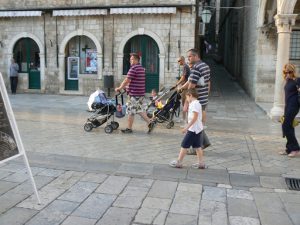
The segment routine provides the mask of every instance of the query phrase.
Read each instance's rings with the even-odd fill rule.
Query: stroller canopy
[[[91,112],[93,110],[92,108],[92,104],[95,103],[107,104],[108,102],[108,101],[105,94],[102,90],[98,89],[98,90],[91,94],[87,103],[88,107],[88,108]]]

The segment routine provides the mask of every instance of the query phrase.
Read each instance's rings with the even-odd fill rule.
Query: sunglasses
[[[284,74],[293,74],[293,72],[291,71],[284,71]]]

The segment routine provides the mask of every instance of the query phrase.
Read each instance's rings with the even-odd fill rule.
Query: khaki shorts
[[[139,97],[129,96],[126,105],[126,113],[129,115],[134,115],[136,114],[145,112],[145,106],[144,108],[143,103],[144,97]]]

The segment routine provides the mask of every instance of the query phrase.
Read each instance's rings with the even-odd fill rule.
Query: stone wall
[[[195,3],[195,0],[181,1],[183,0],[171,0],[173,1],[167,0],[121,0],[123,1],[117,0],[50,0],[52,1],[42,0],[1,0],[0,9],[15,9],[38,8],[45,8],[60,7],[95,6],[100,6],[123,5],[138,5],[136,6],[143,5],[160,5],[164,4],[168,5],[173,4],[186,4]]]
[[[118,69],[117,58],[120,44],[126,35],[131,32],[140,28],[154,33],[158,36],[162,43],[165,59],[164,68],[164,74],[159,74],[164,77],[163,83],[159,84],[166,86],[174,84],[178,73],[178,68],[177,59],[180,54],[186,55],[187,50],[194,47],[195,13],[189,6],[182,9],[181,20],[178,9],[176,14],[168,15],[164,14],[156,15],[118,15],[71,17],[53,17],[51,13],[45,13],[45,43],[44,40],[44,21],[43,16],[39,17],[13,18],[0,18],[0,27],[1,31],[0,35],[3,45],[0,49],[0,70],[7,79],[9,64],[9,57],[12,53],[8,46],[13,46],[12,40],[22,33],[30,34],[36,37],[40,41],[42,45],[41,49],[46,50],[45,55],[45,76],[42,81],[45,85],[45,93],[58,93],[62,85],[62,80],[59,76],[61,65],[57,65],[56,36],[56,20],[57,18],[58,46],[60,48],[64,39],[71,33],[78,30],[86,31],[93,35],[104,49],[104,66],[97,70],[102,70],[101,74],[106,75],[114,75],[116,84],[120,84],[120,78],[123,79],[121,73]],[[90,80],[78,79],[82,86],[80,94],[88,95],[98,87],[102,87],[103,81],[96,76],[88,75]],[[28,7],[34,6],[33,2],[36,2],[35,6],[43,5],[41,1],[19,1],[19,4],[24,6],[25,2]],[[14,3],[4,0],[0,7],[15,7],[18,1],[14,1]],[[66,1],[51,1],[51,6],[64,5],[60,2],[72,2],[76,4],[83,1]],[[170,42],[170,52],[168,52],[169,36],[169,30],[171,35]],[[181,39],[181,52],[179,52],[178,43]],[[27,87],[22,82],[25,78],[21,80],[20,87]],[[95,3],[100,1],[85,1],[83,2]],[[141,1],[127,1],[137,3]],[[102,1],[107,4],[111,1]],[[181,35],[180,32],[180,19],[181,21]],[[104,36],[103,33],[103,23],[104,25]]]

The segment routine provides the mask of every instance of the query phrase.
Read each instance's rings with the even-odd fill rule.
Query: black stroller
[[[180,101],[181,97],[177,90],[176,91],[176,87],[172,87],[172,88],[166,90],[162,92],[162,93],[158,98],[154,99],[148,104],[147,109],[148,110],[156,101],[159,102],[163,99],[162,98],[171,93],[173,93],[171,95],[166,101],[165,105],[160,104],[161,106],[158,105],[157,107],[152,114],[152,119],[159,123],[162,123],[167,122],[166,128],[170,129],[174,126],[174,122],[173,120],[174,116],[179,116],[180,108]]]
[[[118,97],[121,96],[122,100],[122,105],[124,104],[123,95],[126,92],[119,92],[115,97],[116,101],[115,104],[112,102],[107,100],[105,95],[104,93],[100,93],[101,95],[101,99],[105,99],[105,101],[99,102],[94,102],[91,106],[91,108],[96,111],[89,117],[84,125],[84,130],[88,132],[89,132],[94,128],[96,128],[106,123],[106,125],[104,129],[106,134],[107,133],[111,133],[119,127],[119,123],[115,121],[114,120],[114,115],[117,111],[118,106]],[[109,120],[112,116],[112,120],[110,123]],[[121,112],[122,116],[117,116],[119,117],[123,117],[123,115]],[[120,115],[120,113],[119,113],[115,115]]]

